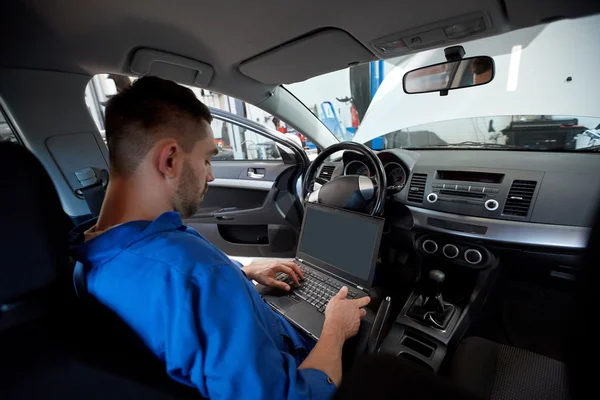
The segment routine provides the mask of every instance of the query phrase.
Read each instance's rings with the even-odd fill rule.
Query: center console
[[[470,268],[434,260],[426,260],[423,264],[423,275],[401,310],[380,347],[379,352],[405,358],[434,372],[438,372],[449,348],[453,347],[459,342],[475,315],[481,307],[496,277],[496,263],[486,258],[486,268]],[[459,254],[462,249],[457,246]]]
[[[495,224],[522,222],[530,220],[543,176],[542,172],[535,171],[502,169],[438,167],[434,165],[421,165],[413,171],[406,195],[406,201],[414,215],[421,216],[413,240],[415,250],[421,259],[421,277],[396,318],[379,351],[408,359],[434,372],[439,370],[447,353],[458,344],[488,295],[497,275],[498,257],[486,247],[488,242],[479,239],[492,236]]]

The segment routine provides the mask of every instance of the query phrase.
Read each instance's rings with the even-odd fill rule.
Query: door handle
[[[261,179],[265,177],[264,169],[250,168],[249,168],[247,172],[247,176],[250,178],[255,179]]]
[[[235,207],[229,207],[225,208],[222,208],[218,210],[218,211],[214,213],[214,217],[219,221],[231,221],[235,219],[235,215],[229,215],[232,213],[239,210]]]

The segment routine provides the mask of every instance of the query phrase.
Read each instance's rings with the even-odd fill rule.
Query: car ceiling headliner
[[[131,54],[134,49],[142,47],[162,50],[213,65],[215,72],[210,88],[257,102],[273,87],[262,84],[240,73],[238,68],[240,63],[285,43],[320,29],[333,27],[346,31],[366,47],[374,39],[448,18],[484,10],[492,17],[495,32],[536,24],[543,19],[557,15],[575,16],[587,12],[583,0],[562,1],[514,0],[380,0],[376,1],[322,0],[111,0],[96,1],[41,0],[17,1],[4,1],[2,7],[3,21],[0,25],[3,41],[0,65],[5,67],[38,69],[90,74],[107,72],[127,73]]]

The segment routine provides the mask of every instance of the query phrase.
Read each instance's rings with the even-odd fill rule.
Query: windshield
[[[553,151],[572,151],[599,148],[600,144],[600,76],[597,72],[600,56],[596,43],[600,33],[600,15],[580,19],[560,21],[461,44],[469,57],[484,55],[492,57],[495,65],[495,78],[486,85],[448,91],[448,96],[440,96],[439,92],[419,94],[408,94],[403,91],[402,79],[407,72],[424,66],[445,62],[443,48],[352,67],[313,78],[306,81],[285,86],[323,122],[340,141],[351,140],[367,144],[377,150],[392,148],[472,148]]]

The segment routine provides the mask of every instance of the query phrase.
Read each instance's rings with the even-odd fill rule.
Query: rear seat
[[[89,399],[163,399],[200,398],[196,390],[171,381],[165,371],[164,365],[145,348],[120,320],[99,304],[92,301],[81,302],[76,298],[72,283],[72,265],[68,256],[67,235],[72,226],[70,220],[64,213],[52,182],[40,162],[25,147],[12,143],[0,143],[0,253],[0,371],[0,399],[84,398]]]

